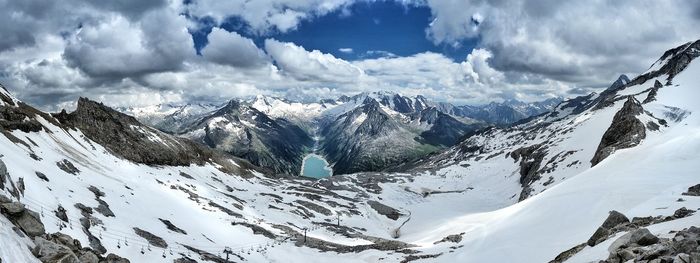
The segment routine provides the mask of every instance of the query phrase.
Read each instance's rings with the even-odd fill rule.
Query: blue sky
[[[391,1],[381,1],[377,2],[358,2],[344,9],[340,9],[312,20],[305,20],[300,23],[296,30],[282,33],[278,32],[262,35],[254,34],[246,27],[246,23],[235,17],[230,17],[219,26],[231,32],[235,32],[251,39],[260,47],[266,38],[272,38],[286,42],[291,42],[304,47],[308,50],[318,50],[324,53],[329,53],[339,58],[347,60],[354,60],[378,57],[390,53],[400,57],[407,56],[429,51],[442,54],[456,61],[463,61],[476,45],[476,39],[468,39],[460,41],[460,45],[456,47],[442,43],[436,45],[426,37],[426,29],[432,20],[430,8],[426,6],[406,5]],[[215,23],[210,19],[201,19],[200,23],[208,25],[192,33],[196,49],[200,51],[207,43],[207,37]],[[341,52],[340,49],[352,49],[352,52]]]

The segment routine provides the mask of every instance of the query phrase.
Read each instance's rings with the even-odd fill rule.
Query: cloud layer
[[[359,60],[347,61],[330,54],[308,49],[298,44],[269,39],[257,44],[245,35],[265,36],[273,32],[282,33],[295,30],[301,23],[329,14],[352,15],[346,9],[357,2],[373,2],[369,0],[294,0],[228,1],[198,0],[187,4],[173,0],[124,0],[101,3],[85,0],[48,1],[38,0],[12,1],[0,0],[0,81],[22,99],[51,110],[70,105],[79,96],[88,96],[118,106],[202,100],[219,100],[263,94],[308,100],[382,89],[429,96],[438,100],[474,104],[509,98],[535,100],[553,96],[580,95],[608,85],[621,73],[637,73],[643,71],[665,50],[700,36],[700,3],[691,0],[663,1],[642,0],[638,1],[510,1],[456,0],[398,1],[409,6],[424,5],[430,8],[434,20],[425,29],[427,38],[437,44],[460,49],[465,40],[477,40],[477,47],[463,59],[456,61],[439,53],[427,52],[401,57],[386,51],[370,51],[358,55]],[[214,27],[207,37],[208,43],[197,55],[190,31],[198,29],[202,18],[212,19]],[[232,19],[244,24],[240,32],[230,32],[218,26]],[[352,46],[337,51],[343,54],[353,54]]]

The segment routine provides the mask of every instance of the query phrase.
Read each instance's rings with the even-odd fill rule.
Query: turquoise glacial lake
[[[327,161],[321,156],[314,154],[309,154],[304,158],[301,175],[307,177],[318,178],[322,178],[332,176],[332,169]]]

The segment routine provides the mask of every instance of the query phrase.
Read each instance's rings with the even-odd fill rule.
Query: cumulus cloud
[[[692,10],[700,5],[695,1],[686,0],[676,1],[656,1],[652,0],[632,1],[564,1],[544,0],[534,1],[428,0],[427,4],[431,9],[434,19],[426,31],[429,38],[435,42],[456,45],[466,39],[478,39],[480,47],[493,51],[492,65],[498,70],[541,75],[548,78],[580,85],[599,86],[609,82],[620,73],[640,72],[650,65],[661,53],[669,48],[694,39],[700,34],[700,24],[692,15]]]
[[[105,78],[120,78],[132,76],[138,76],[143,74],[178,69],[186,58],[194,55],[193,42],[191,37],[187,31],[185,18],[171,12],[159,11],[146,14],[143,19],[138,22],[131,22],[122,16],[114,15],[99,23],[83,25],[69,41],[64,54],[65,59],[72,65],[82,70],[90,76]],[[162,30],[165,25],[170,30]]]
[[[243,37],[235,32],[227,32],[226,30],[218,28],[213,28],[211,33],[208,36],[208,44],[201,52],[205,58],[215,63],[243,68],[250,68],[263,66],[268,62],[266,56],[263,51],[259,49],[251,39]]]
[[[294,78],[301,80],[313,81],[344,82],[352,82],[361,77],[364,73],[361,69],[344,60],[337,58],[330,54],[323,53],[317,50],[308,51],[303,48],[292,43],[279,42],[273,39],[267,39],[265,42],[265,49],[269,55],[273,58],[278,67]]]
[[[186,11],[193,16],[202,17],[212,17],[218,24],[231,17],[235,17],[244,21],[252,32],[259,34],[265,34],[271,31],[286,32],[296,29],[301,21],[310,19],[327,14],[335,10],[339,10],[357,0],[258,0],[254,1],[242,0],[218,1],[220,0],[199,0],[193,2],[185,7]]]
[[[494,100],[512,98],[535,100],[553,96],[580,95],[608,85],[619,73],[640,73],[665,50],[700,35],[700,4],[690,0],[666,1],[609,1],[597,0],[585,2],[544,0],[533,1],[439,0],[397,0],[406,5],[424,4],[431,9],[433,19],[426,29],[426,36],[436,44],[459,49],[465,40],[476,41],[478,46],[464,58],[455,60],[439,53],[427,52],[403,56],[380,50],[361,52],[344,47],[337,52],[357,54],[359,60],[347,61],[317,50],[308,50],[297,44],[268,39],[259,47],[246,36],[290,32],[302,23],[339,10],[341,16],[351,15],[350,6],[359,0],[244,0],[218,1],[120,0],[103,3],[87,0],[46,1],[40,0],[0,1],[0,81],[22,98],[50,109],[65,105],[82,95],[105,101],[116,106],[190,100],[223,100],[260,94],[283,96],[296,99],[322,98],[382,89],[427,96],[457,103],[484,103]],[[208,43],[197,56],[189,30],[200,27],[201,18],[216,26],[207,37]],[[241,23],[236,32],[228,32],[217,27],[224,22]]]

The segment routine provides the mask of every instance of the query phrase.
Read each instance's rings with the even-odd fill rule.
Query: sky
[[[538,0],[272,0],[118,0],[108,1],[74,0],[55,1],[43,0],[0,0],[0,82],[20,99],[49,111],[74,107],[77,97],[87,97],[114,106],[143,106],[163,103],[218,102],[261,94],[308,101],[379,90],[392,91],[411,96],[420,94],[438,101],[475,105],[510,99],[534,101],[555,97],[573,97],[599,91],[608,86],[621,74],[636,75],[646,70],[665,50],[700,38],[700,2],[692,0],[602,0],[580,1]]]

